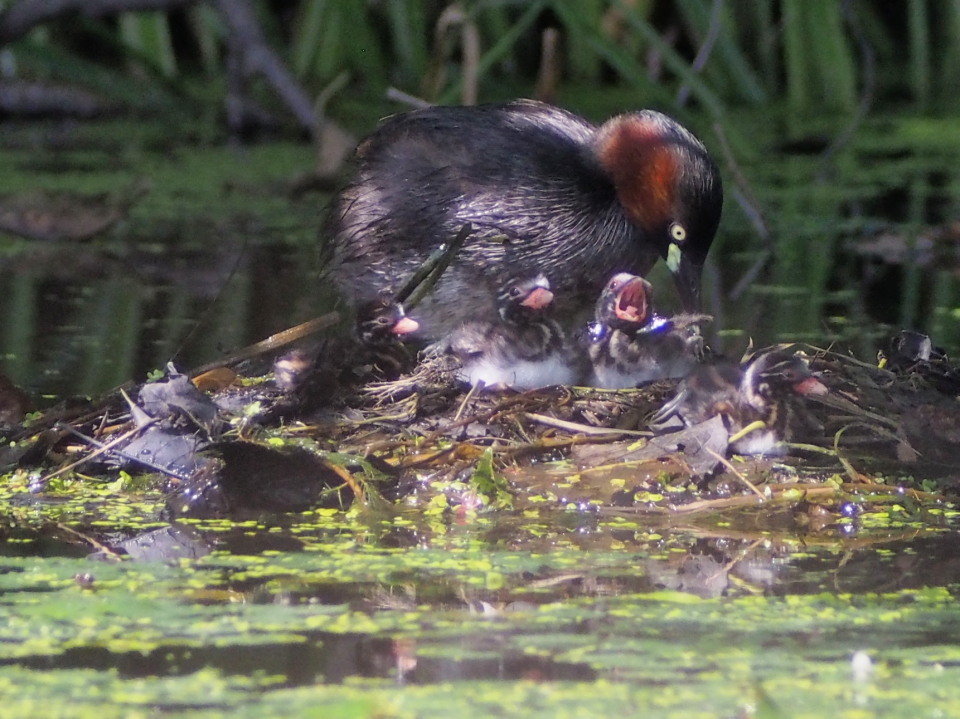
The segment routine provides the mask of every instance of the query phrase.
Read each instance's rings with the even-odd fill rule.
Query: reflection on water
[[[335,300],[318,279],[317,234],[325,198],[318,195],[294,196],[278,185],[246,191],[241,210],[218,217],[224,208],[182,201],[182,217],[169,218],[185,189],[166,197],[159,172],[152,192],[139,200],[132,219],[116,227],[106,239],[84,243],[21,241],[0,270],[0,343],[1,369],[31,390],[59,394],[93,393],[135,378],[175,357],[185,367],[206,363],[223,353],[324,312]],[[960,232],[955,223],[959,159],[942,146],[936,153],[912,148],[888,128],[863,128],[852,147],[825,170],[818,156],[765,154],[759,162],[744,167],[753,203],[745,203],[740,187],[729,179],[724,219],[706,270],[706,308],[716,316],[711,344],[718,350],[737,354],[751,337],[757,346],[781,340],[804,340],[823,347],[840,340],[864,359],[872,358],[891,328],[908,327],[925,331],[949,350],[960,348],[960,330],[953,313],[960,300],[956,276]],[[663,266],[654,272],[658,304],[669,306],[677,302]],[[203,180],[232,187],[228,162],[218,177]],[[757,237],[757,211],[769,236]]]
[[[134,561],[122,573],[133,582],[138,571],[150,577],[160,565],[174,567],[187,558],[191,568],[166,589],[142,607],[155,649],[131,651],[81,639],[55,653],[19,654],[17,665],[39,671],[74,669],[115,670],[122,679],[189,675],[210,666],[225,674],[252,676],[261,671],[281,678],[281,686],[333,684],[364,677],[413,684],[471,680],[589,681],[658,673],[644,653],[655,643],[713,651],[720,634],[738,635],[748,645],[761,639],[770,648],[790,645],[802,633],[805,653],[841,652],[860,646],[856,625],[834,621],[849,601],[864,608],[863,623],[874,622],[869,645],[880,650],[939,644],[950,639],[930,631],[936,612],[919,621],[881,628],[868,608],[879,601],[888,613],[911,606],[917,594],[960,587],[960,553],[953,532],[918,534],[916,529],[876,531],[851,540],[830,531],[798,537],[764,528],[761,514],[754,532],[710,528],[674,530],[662,527],[634,533],[598,528],[590,521],[566,531],[530,531],[520,517],[503,516],[485,540],[476,526],[445,536],[374,524],[366,529],[311,530],[287,515],[215,530],[173,524],[123,539],[90,525],[66,534],[59,525],[16,532],[18,546],[49,558],[74,556],[93,538]],[[272,608],[258,620],[252,614],[241,634],[221,633],[221,642],[183,643],[197,630],[166,620],[164,606],[236,612],[235,606]],[[118,601],[129,591],[110,582],[111,563],[86,561],[83,586],[105,602]],[[52,607],[75,588],[48,588],[39,599],[29,574],[5,582],[15,607],[24,593]],[[749,614],[761,608],[798,613],[791,625],[759,625]],[[830,608],[820,620],[803,619],[805,602],[784,600],[802,597]],[[310,617],[340,617],[336,633],[310,628]],[[369,568],[393,556],[394,570],[373,572]],[[566,653],[579,645],[592,660],[573,660]],[[293,624],[279,623],[284,612],[296,612]],[[462,564],[444,562],[444,557],[462,555]],[[414,568],[424,552],[435,558]],[[342,565],[333,546],[348,554]],[[490,559],[481,567],[473,551]],[[495,572],[497,581],[476,581]],[[283,637],[268,639],[282,625]],[[257,631],[268,637],[254,642]]]
[[[429,685],[466,680],[582,682],[598,678],[650,688],[690,710],[715,697],[709,716],[743,715],[743,688],[773,678],[781,688],[794,677],[833,671],[815,694],[848,695],[848,657],[866,647],[920,670],[883,680],[913,682],[930,663],[936,689],[959,687],[951,646],[960,643],[952,603],[960,578],[955,520],[938,515],[877,527],[875,517],[805,516],[770,506],[698,527],[694,519],[654,517],[631,511],[558,512],[544,518],[505,512],[454,521],[424,510],[380,522],[361,513],[331,527],[306,514],[243,522],[169,522],[156,508],[143,522],[130,517],[132,496],[107,494],[123,507],[107,518],[56,506],[56,497],[24,494],[0,529],[0,587],[9,619],[0,633],[0,672],[20,669],[10,687],[63,679],[73,670],[113,670],[121,681],[143,680],[144,703],[159,710],[229,709],[276,689],[382,679],[388,684]],[[263,180],[239,191],[228,159],[201,157],[158,171],[154,190],[107,236],[83,243],[16,241],[0,269],[0,370],[35,393],[93,393],[136,379],[174,357],[187,369],[324,312],[335,300],[318,277],[316,241],[321,196],[297,197]],[[878,142],[898,142],[889,128],[868,129],[827,169],[817,157],[767,153],[743,167],[770,237],[760,242],[729,178],[727,209],[706,274],[708,309],[716,315],[714,346],[730,353],[784,339],[849,344],[861,359],[872,360],[890,326],[923,329],[951,351],[960,347],[954,308],[960,300],[956,279],[958,147],[877,149]],[[240,699],[213,696],[208,671],[243,678]],[[180,685],[171,692],[162,679],[195,675],[204,683],[199,692]],[[675,299],[662,267],[653,278],[663,305]],[[555,481],[529,472],[522,482]]]
[[[48,657],[24,658],[18,662],[24,667],[43,670],[94,669],[101,671],[115,671],[121,679],[187,675],[205,668],[214,668],[225,674],[249,676],[257,672],[268,671],[283,678],[281,686],[288,687],[324,683],[333,684],[361,678],[393,678],[404,684],[424,684],[472,680],[593,681],[598,674],[588,666],[554,661],[546,657],[527,656],[514,650],[496,657],[495,643],[481,636],[463,638],[464,649],[493,656],[485,658],[441,659],[434,657],[417,657],[416,642],[347,634],[308,633],[303,642],[222,648],[169,648],[147,653],[134,652],[118,655],[101,648],[70,649],[51,662]]]
[[[319,296],[315,252],[285,245],[244,243],[242,237],[213,237],[207,248],[175,248],[158,256],[148,251],[133,251],[121,258],[94,248],[60,247],[47,252],[26,254],[0,269],[0,283],[10,290],[0,298],[0,332],[4,372],[33,392],[68,395],[100,392],[133,379],[142,381],[146,372],[163,367],[173,357],[182,367],[196,366],[292,325],[320,310],[312,306]]]

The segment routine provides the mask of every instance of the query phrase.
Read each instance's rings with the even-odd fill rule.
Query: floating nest
[[[950,476],[960,465],[960,380],[944,356],[880,367],[838,352],[797,344],[789,348],[804,352],[830,393],[804,402],[804,433],[778,457],[728,457],[728,436],[720,418],[673,434],[654,436],[647,422],[675,390],[676,382],[664,381],[630,391],[559,387],[523,392],[485,392],[461,388],[456,381],[452,358],[430,354],[410,373],[389,381],[376,380],[376,366],[368,366],[362,382],[331,381],[330,371],[312,370],[326,388],[321,402],[305,400],[303,384],[279,382],[275,374],[243,379],[231,370],[190,378],[172,371],[166,379],[80,407],[51,409],[29,424],[8,426],[0,460],[11,470],[28,475],[32,492],[43,492],[67,475],[115,476],[117,470],[152,475],[167,495],[166,513],[172,516],[243,516],[269,511],[299,511],[319,507],[345,507],[356,502],[385,506],[398,501],[466,513],[489,505],[522,509],[552,507],[615,515],[648,513],[684,516],[787,502],[805,517],[814,506],[820,523],[835,526],[857,515],[865,502],[943,499],[956,489]]]

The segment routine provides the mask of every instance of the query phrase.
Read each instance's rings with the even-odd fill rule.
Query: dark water
[[[955,599],[960,587],[957,518],[947,506],[881,508],[811,526],[768,510],[699,523],[574,511],[498,513],[462,518],[424,506],[384,518],[319,512],[247,521],[167,523],[157,511],[159,499],[88,483],[80,511],[55,492],[30,496],[26,472],[11,477],[0,555],[0,601],[9,619],[0,635],[0,677],[12,716],[52,714],[122,716],[153,710],[209,716],[304,715],[320,707],[331,716],[412,716],[454,711],[463,716],[566,715],[760,716],[749,707],[774,704],[763,716],[850,716],[880,708],[889,716],[960,716],[960,658]],[[311,151],[292,144],[235,150],[170,146],[135,151],[104,138],[71,152],[46,146],[9,146],[0,182],[7,193],[37,186],[111,192],[146,174],[153,188],[103,236],[83,241],[0,239],[0,352],[2,371],[35,394],[68,395],[103,391],[175,360],[188,368],[327,311],[335,300],[318,277],[316,244],[323,194],[296,192],[294,178],[311,167]],[[763,124],[737,159],[748,184],[740,187],[728,169],[726,213],[707,270],[707,309],[715,315],[713,346],[735,355],[748,345],[793,340],[846,347],[868,362],[899,326],[925,330],[950,351],[959,349],[956,227],[960,148],[931,141],[938,121],[906,118],[872,122],[830,160],[783,149]],[[676,299],[661,267],[653,278],[664,305]],[[850,660],[860,652],[872,669],[856,672]],[[753,211],[761,212],[765,234],[757,232]]]
[[[875,708],[886,707],[883,692],[897,686],[899,708],[925,706],[933,682],[939,687],[938,707],[957,705],[955,647],[960,640],[953,603],[960,579],[955,517],[922,525],[891,520],[883,527],[855,523],[809,531],[773,529],[761,513],[749,513],[729,523],[672,529],[654,526],[650,517],[616,528],[575,512],[533,527],[529,515],[507,513],[465,522],[429,522],[421,512],[385,520],[289,515],[238,524],[171,525],[122,539],[124,520],[109,533],[93,524],[37,525],[7,536],[8,551],[0,558],[0,584],[12,623],[0,633],[0,678],[18,676],[14,702],[41,683],[50,687],[52,702],[65,690],[95,706],[106,699],[130,710],[132,691],[164,711],[253,709],[279,712],[289,690],[305,691],[307,703],[335,701],[341,690],[353,698],[358,683],[385,702],[401,696],[428,711],[416,688],[465,692],[488,681],[500,686],[486,699],[499,708],[519,686],[559,687],[574,682],[585,704],[562,702],[574,716],[590,716],[590,708],[628,687],[645,695],[632,699],[656,717],[705,708],[728,716],[750,703],[743,680],[772,688],[779,701],[809,703],[807,677],[819,676],[816,711],[852,711],[862,699]],[[131,556],[124,564],[79,555],[93,537]],[[106,688],[77,690],[68,679],[77,671],[112,677]],[[558,708],[544,698],[523,697],[514,710],[550,717]],[[880,676],[855,678],[850,658],[859,651]],[[490,711],[444,693],[444,704],[478,717]],[[642,687],[665,693],[655,700]],[[23,552],[9,551],[14,538]]]
[[[310,250],[299,250],[284,244],[245,244],[242,236],[231,235],[217,240],[211,247],[168,250],[159,258],[134,252],[118,259],[98,249],[59,247],[40,263],[24,257],[0,273],[0,282],[10,290],[0,303],[9,342],[5,347],[7,374],[31,391],[64,396],[100,392],[144,375],[174,359],[182,367],[196,366],[216,358],[306,318],[318,272]],[[305,288],[304,296],[294,292],[292,288]],[[33,310],[24,317],[24,305]]]
[[[328,197],[319,192],[297,192],[296,178],[310,169],[311,153],[307,147],[280,145],[241,149],[178,147],[137,157],[118,167],[115,159],[98,173],[87,148],[68,153],[61,147],[9,151],[6,188],[122,188],[137,177],[148,176],[151,190],[134,204],[128,216],[97,239],[81,242],[8,239],[0,275],[0,353],[6,373],[32,391],[59,394],[99,392],[164,365],[171,357],[187,367],[212,361],[223,353],[322,313],[335,302],[328,287],[319,281],[318,226]],[[765,127],[738,159],[737,176],[727,166],[725,215],[706,270],[705,308],[716,316],[711,344],[734,355],[748,345],[801,339],[823,347],[839,341],[865,359],[872,358],[890,332],[903,326],[926,331],[950,351],[960,346],[955,310],[960,302],[956,273],[960,227],[952,224],[957,216],[958,151],[948,146],[929,147],[921,128],[936,132],[938,121],[907,118],[868,122],[846,148],[830,156],[784,151]],[[658,304],[668,309],[677,299],[662,266],[653,273]],[[57,163],[51,167],[35,157],[56,151]],[[113,149],[101,140],[104,157]]]
[[[146,188],[110,227],[92,239],[25,239],[0,234],[4,260],[0,267],[0,368],[32,392],[65,395],[102,392],[174,360],[184,367],[199,365],[321,312],[334,301],[318,280],[317,229],[325,197],[317,193],[297,194],[296,178],[310,169],[311,150],[308,146],[284,144],[243,148],[150,145],[123,124],[106,138],[90,129],[75,128],[74,151],[50,141],[22,148],[23,136],[14,132],[5,139],[13,146],[0,156],[6,165],[0,185],[0,215],[42,223],[51,215],[73,228],[77,207],[105,215],[134,187]],[[54,199],[30,199],[38,188],[56,194]]]

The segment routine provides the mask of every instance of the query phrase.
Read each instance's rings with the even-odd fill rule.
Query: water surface
[[[0,590],[6,620],[0,632],[0,681],[7,715],[196,716],[531,716],[785,717],[960,716],[957,515],[946,503],[859,499],[860,512],[815,514],[780,505],[687,518],[555,504],[468,512],[424,499],[409,508],[271,515],[245,520],[169,520],[157,490],[124,479],[52,482],[42,493],[30,492],[30,469],[14,471],[4,486]],[[0,238],[0,343],[3,371],[34,393],[64,396],[104,391],[176,360],[187,368],[329,310],[335,300],[318,277],[316,239],[325,194],[297,189],[314,156],[306,146],[280,143],[241,148],[173,141],[154,128],[52,126],[4,134],[0,191],[57,190],[118,195],[142,182],[150,187],[106,233],[83,241]],[[750,143],[732,138],[747,185],[739,187],[727,167],[728,206],[707,273],[708,308],[717,316],[712,343],[735,355],[748,345],[797,340],[849,349],[869,362],[893,329],[906,326],[928,331],[949,350],[959,349],[955,244],[958,143],[942,141],[949,129],[935,120],[871,120],[828,162],[805,146],[781,147],[774,128],[758,121]],[[761,238],[745,205],[759,210],[769,234]],[[674,297],[660,270],[657,295],[668,307]],[[890,487],[917,480],[889,473]],[[737,287],[755,265],[754,281]]]

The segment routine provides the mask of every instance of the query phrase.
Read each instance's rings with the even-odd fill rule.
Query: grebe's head
[[[722,185],[718,169],[701,142],[672,118],[655,111],[645,110],[614,117],[599,129],[594,150],[601,166],[611,179],[625,214],[657,248],[674,277],[685,311],[699,311],[702,268],[719,223],[722,206]]]

